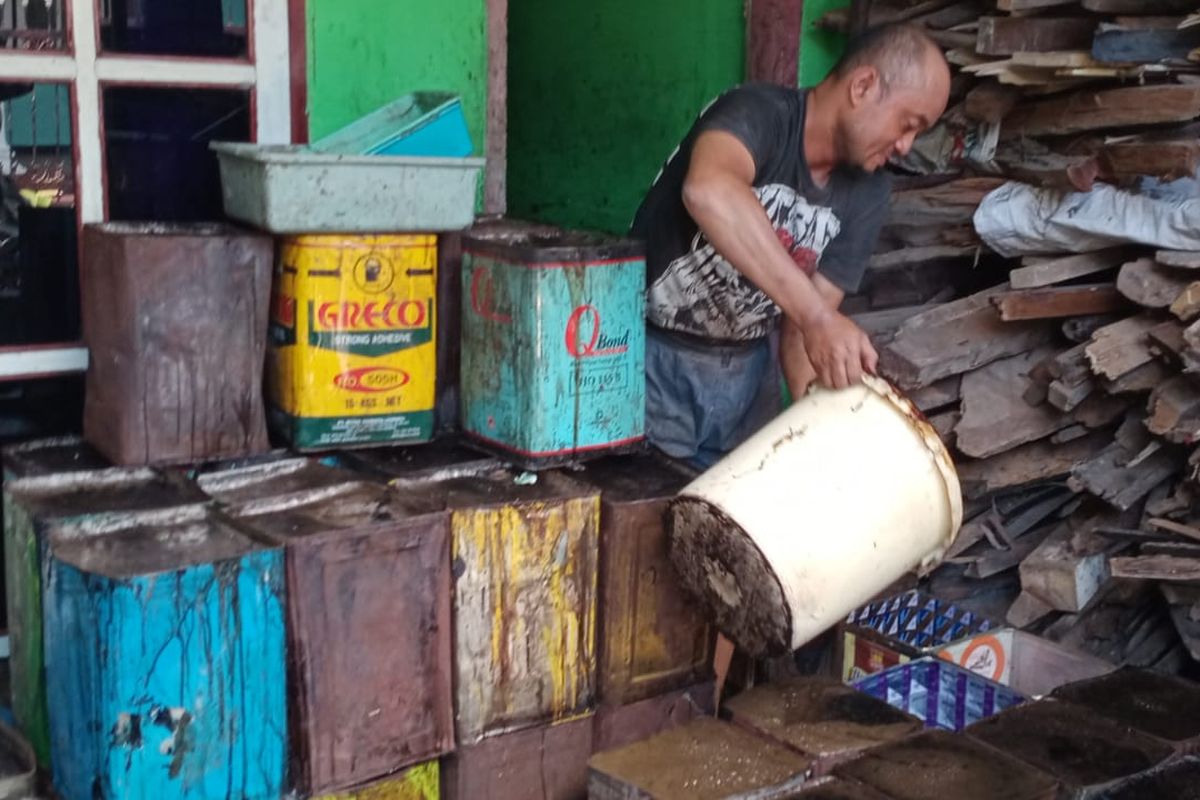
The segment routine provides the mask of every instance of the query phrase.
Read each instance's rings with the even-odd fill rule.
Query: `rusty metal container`
[[[1121,726],[1083,708],[1051,700],[1011,709],[991,719],[978,723],[967,730],[968,735],[1039,769],[1060,782],[1060,800],[1090,800],[1101,796],[1115,784],[1161,764],[1174,754],[1171,747],[1125,726]]]
[[[837,777],[858,782],[880,791],[893,800],[1055,800],[1058,789],[1056,781],[1048,775],[976,740],[944,731],[930,731],[919,736],[890,744],[836,768]]]
[[[141,525],[134,516],[127,527],[97,531],[94,526],[73,523],[48,530],[45,575],[45,640],[47,688],[55,788],[63,800],[259,798],[279,797],[285,789],[287,723],[282,552],[254,542],[219,518],[187,508],[173,520]]]
[[[471,475],[503,466],[498,459],[463,446],[452,440],[443,439],[424,445],[344,451],[337,454],[336,462],[347,468],[388,480],[394,480],[398,482],[426,481],[463,475]]]
[[[597,568],[600,500],[596,491],[558,472],[526,476],[504,469],[468,476],[408,484],[396,490],[403,503],[415,509],[444,508],[451,510],[457,731],[459,745],[470,745],[489,735],[577,716],[590,707],[594,694],[596,663],[595,632]]]
[[[1106,676],[1065,686],[1054,692],[1053,697],[1063,702],[1083,707],[1118,724],[1130,727],[1168,743],[1181,753],[1200,753],[1200,686],[1180,678],[1129,668]]]
[[[587,715],[577,719],[534,727],[489,738],[477,744],[460,748],[455,754],[444,759],[444,800],[582,800],[586,792],[588,759],[592,752],[592,717]]]
[[[1135,777],[1123,782],[1106,793],[1105,800],[1200,800],[1200,758],[1187,757]]]
[[[815,781],[809,788],[803,790],[791,800],[892,800],[885,795],[867,786],[846,779],[832,778],[826,778]]]
[[[84,437],[113,462],[126,465],[187,462],[212,458],[232,458],[269,449],[262,389],[274,244],[271,238],[222,225],[183,225],[152,223],[111,223],[86,227],[83,234],[82,305],[84,339],[92,354],[87,376]]]
[[[453,748],[449,516],[444,510],[415,512],[401,507],[384,485],[360,482],[233,506],[229,513],[254,536],[285,546],[288,595],[293,772],[295,787],[304,795],[322,794],[359,785],[446,753]]]
[[[638,743],[596,755],[589,761],[588,800],[759,800],[781,800],[792,797],[811,780],[811,761],[782,745],[774,744],[736,726],[710,719],[701,719]]]
[[[547,234],[501,231],[477,231],[464,238],[461,378],[462,428],[467,435],[530,469],[559,465],[606,452],[637,446],[644,438],[645,375],[644,248],[640,243],[580,232],[557,231]]]
[[[597,753],[626,746],[691,722],[695,719],[714,715],[714,686],[710,681],[687,689],[675,691],[622,706],[600,705],[595,714],[594,748]]]
[[[149,523],[184,508],[199,509],[210,501],[194,485],[171,479],[149,468],[85,470],[58,474],[41,474],[34,463],[26,463],[20,468],[35,476],[4,482],[4,526],[5,582],[11,652],[10,663],[13,709],[18,726],[30,741],[41,765],[49,764],[49,741],[44,680],[43,625],[43,567],[46,547],[45,532],[50,525],[74,523],[102,527],[135,518]],[[31,461],[46,464],[59,458],[48,449]]]
[[[598,623],[599,668],[598,673],[598,698],[603,704],[624,705],[699,682],[709,674],[715,633],[693,600],[683,591],[671,562],[665,520],[669,500],[692,479],[694,473],[663,458],[652,456],[611,457],[592,463],[574,476],[601,491],[601,515]]]
[[[259,499],[334,487],[345,484],[362,482],[365,476],[350,470],[328,465],[311,458],[279,458],[257,463],[223,466],[197,474],[195,480],[200,489],[214,499],[222,503],[236,505]]]
[[[829,775],[835,766],[858,757],[870,749],[920,733],[925,727],[919,719],[896,709],[884,702],[835,681],[819,678],[798,678],[785,682],[769,684],[749,690],[724,704],[734,723],[786,745],[811,758],[818,776]]]
[[[364,786],[319,797],[315,800],[441,800],[441,771],[439,762],[435,760],[408,768],[383,780]]]

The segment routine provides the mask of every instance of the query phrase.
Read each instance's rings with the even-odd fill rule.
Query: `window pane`
[[[101,19],[101,46],[104,51],[115,53],[218,57],[239,57],[247,55],[247,0],[103,0]]]
[[[74,176],[69,87],[55,84],[0,84],[0,127],[4,131],[0,141],[0,345],[72,341],[80,336]]]
[[[109,219],[127,221],[199,221],[223,219],[217,159],[207,146],[213,140],[246,141],[250,139],[249,92],[233,90],[155,89],[131,87],[109,87],[103,93]]]
[[[32,50],[61,50],[66,48],[66,0],[1,0],[0,5],[0,47],[7,49]]]

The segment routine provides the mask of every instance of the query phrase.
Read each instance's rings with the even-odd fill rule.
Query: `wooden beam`
[[[1113,577],[1127,579],[1190,583],[1200,583],[1200,559],[1161,555],[1153,556],[1125,557],[1111,559],[1110,568]]]
[[[1189,284],[1176,298],[1170,306],[1170,312],[1184,322],[1190,322],[1200,316],[1200,280]]]
[[[910,401],[923,413],[930,413],[958,403],[961,396],[961,376],[954,376],[914,391],[908,395]]]
[[[1039,349],[1010,358],[1000,360],[964,376],[961,391],[962,418],[956,429],[958,451],[973,458],[987,458],[1047,437],[1071,423],[1070,419],[1049,406],[1030,406],[1022,397],[1029,384],[1028,372],[1051,351]]]
[[[1018,88],[993,81],[986,81],[978,84],[967,93],[964,102],[964,112],[968,118],[998,125],[1003,119],[1021,101],[1022,93]]]
[[[1084,540],[1082,547],[1078,546],[1073,531],[1065,524],[1049,536],[1019,567],[1022,589],[1046,605],[1056,610],[1073,613],[1081,612],[1101,590],[1109,577],[1106,542],[1098,539]]]
[[[1076,0],[997,0],[997,10],[1013,13],[1038,10],[1056,6],[1070,5],[1074,4]]]
[[[1048,401],[1050,405],[1059,410],[1068,413],[1074,410],[1096,391],[1097,387],[1096,382],[1092,380],[1088,380],[1076,385],[1071,385],[1056,381],[1052,382],[1048,389]]]
[[[1155,177],[1166,180],[1192,176],[1200,169],[1200,142],[1193,139],[1180,141],[1118,143],[1107,145],[1101,150],[1099,157],[1104,173],[1116,179],[1125,180],[1140,176]]]
[[[1194,444],[1200,436],[1200,385],[1187,376],[1176,376],[1155,388],[1149,400],[1149,416],[1146,422],[1147,429],[1152,433],[1175,444]]]
[[[1010,283],[1014,289],[1030,289],[1053,285],[1059,283],[1096,274],[1119,266],[1127,260],[1128,251],[1123,248],[1105,250],[1053,259],[1013,270],[1010,274]]]
[[[1157,486],[1182,470],[1182,459],[1170,448],[1161,448],[1136,463],[1130,460],[1137,453],[1131,453],[1119,443],[1115,443],[1096,457],[1075,469],[1071,481],[1072,485],[1103,500],[1121,511],[1128,511],[1143,499]]]
[[[880,352],[880,370],[905,388],[911,390],[984,366],[994,361],[1028,351],[1051,340],[1054,332],[1053,326],[1040,321],[1004,323],[992,306],[989,298],[1006,288],[1002,286],[939,307],[912,318],[899,329],[895,339]]]
[[[976,460],[964,460],[957,467],[965,496],[969,499],[976,499],[985,495],[1042,481],[1061,479],[1070,474],[1075,467],[1093,458],[1109,444],[1111,437],[1098,431],[1062,444],[1056,444],[1043,440],[1027,444],[986,459]]]
[[[1143,86],[1095,91],[1090,90],[1018,107],[1004,119],[1001,134],[1002,138],[1025,136],[1061,135],[1110,128],[1187,121],[1200,116],[1200,86],[1170,85]]]
[[[869,269],[873,271],[882,271],[935,261],[969,257],[975,255],[980,248],[946,245],[933,245],[922,247],[910,247],[883,253],[878,253],[872,256],[869,263]]]
[[[1195,10],[1196,6],[1195,0],[1082,0],[1082,7],[1089,11],[1105,14],[1160,15],[1189,12]]]
[[[992,298],[993,305],[998,309],[1004,321],[1051,319],[1112,312],[1128,306],[1126,302],[1113,284],[1097,284],[1085,286],[1055,287],[1010,291]]]
[[[1129,300],[1146,308],[1159,309],[1168,308],[1188,286],[1189,280],[1186,274],[1162,266],[1154,258],[1142,258],[1122,266],[1117,279],[1116,288],[1119,293]]]
[[[1155,360],[1141,366],[1127,373],[1115,381],[1105,381],[1101,379],[1101,384],[1104,391],[1110,395],[1127,394],[1144,394],[1150,391],[1173,375],[1173,371],[1160,361]]]
[[[749,0],[747,4],[747,78],[752,81],[795,87],[799,78],[799,51],[802,33],[803,0]]]
[[[987,16],[979,18],[976,47],[977,53],[990,56],[1008,56],[1018,52],[1080,49],[1090,46],[1097,23],[1085,19],[1073,18],[1005,17]]]
[[[1156,252],[1155,259],[1160,264],[1181,269],[1193,269],[1200,270],[1200,252],[1194,251],[1171,251],[1161,250]]]
[[[1087,358],[1094,372],[1110,380],[1114,380],[1153,359],[1153,355],[1150,350],[1148,332],[1160,322],[1153,316],[1139,315],[1105,327],[1095,333],[1092,343],[1086,347]]]

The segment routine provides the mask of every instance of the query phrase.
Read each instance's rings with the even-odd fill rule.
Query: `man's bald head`
[[[894,155],[906,155],[919,134],[933,125],[945,110],[950,91],[950,69],[939,47],[920,27],[899,23],[874,29],[853,41],[831,74],[817,88],[819,115],[832,122],[832,137],[839,161],[873,171],[880,168]]]
[[[931,72],[949,72],[940,48],[921,27],[911,24],[892,24],[871,29],[851,41],[832,73],[839,79],[847,78],[858,67],[873,67],[878,71],[884,92],[896,86],[922,86],[932,78]]]

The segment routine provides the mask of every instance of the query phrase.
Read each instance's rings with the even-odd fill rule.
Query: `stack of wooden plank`
[[[1051,252],[1010,260],[989,251],[975,231],[973,217],[984,197],[1007,181],[1085,193],[1101,182],[1125,188],[1195,175],[1200,165],[1200,32],[1194,0],[877,0],[870,6],[870,22],[909,21],[924,26],[945,49],[955,72],[950,110],[935,130],[918,140],[913,154],[895,161],[895,201],[861,296],[849,299],[849,310],[880,349],[882,372],[910,393],[957,454],[967,502],[967,525],[945,564],[928,577],[937,594],[964,600],[1023,629],[1078,646],[1116,662],[1176,672],[1200,660],[1200,506],[1200,382],[1200,253],[1168,252],[1147,244],[1087,252]]]

